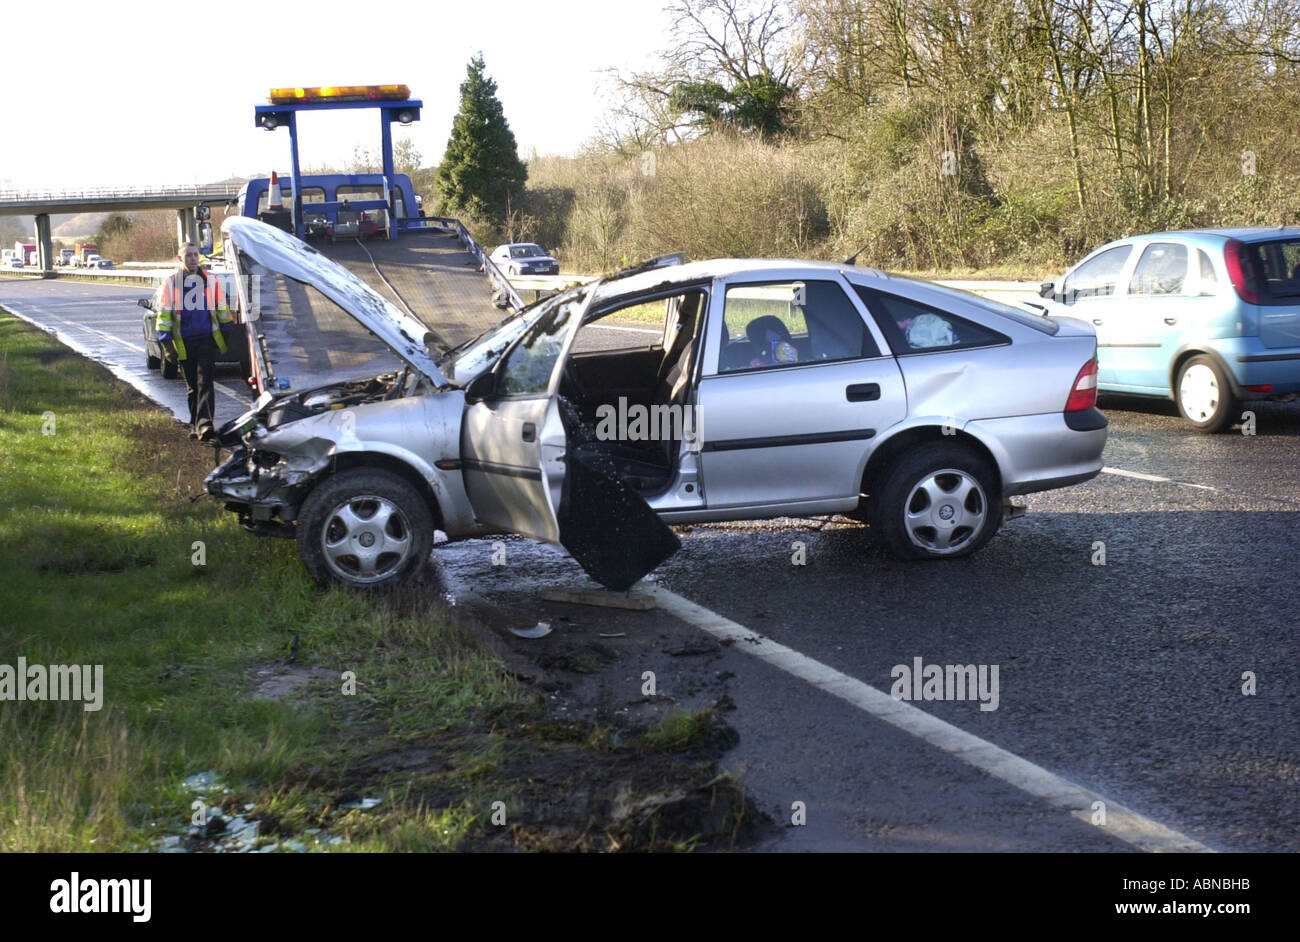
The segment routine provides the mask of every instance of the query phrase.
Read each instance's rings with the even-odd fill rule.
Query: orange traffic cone
[[[282,194],[279,184],[277,172],[271,171],[268,199],[268,211],[274,212],[284,210]]]

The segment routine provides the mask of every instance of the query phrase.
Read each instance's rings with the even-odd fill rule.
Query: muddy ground
[[[475,829],[461,849],[487,851],[534,850],[569,851],[692,850],[738,850],[770,836],[777,828],[746,794],[743,781],[719,768],[719,759],[739,740],[726,715],[734,707],[726,690],[731,674],[716,667],[722,646],[687,625],[647,633],[647,612],[539,600],[523,607],[491,605],[462,595],[444,610],[481,645],[501,658],[508,673],[537,693],[536,706],[500,711],[484,723],[453,738],[416,739],[377,753],[345,776],[340,804],[384,783],[405,780],[408,796],[434,808],[506,796],[506,825]],[[470,788],[453,770],[463,769],[463,755],[490,747],[498,759]],[[438,568],[402,595],[450,594]],[[529,618],[550,625],[550,633],[538,639],[519,638],[510,631]],[[673,666],[655,671],[656,690],[648,695],[647,664]]]

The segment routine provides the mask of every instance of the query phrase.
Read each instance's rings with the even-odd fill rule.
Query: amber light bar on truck
[[[269,92],[268,101],[272,104],[287,104],[332,101],[404,101],[410,99],[410,88],[405,85],[368,85],[366,86],[337,86],[293,88],[274,88]]]

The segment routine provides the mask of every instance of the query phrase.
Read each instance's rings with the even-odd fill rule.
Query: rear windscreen
[[[1280,240],[1246,244],[1242,251],[1243,260],[1251,263],[1243,267],[1248,283],[1253,277],[1262,303],[1273,301],[1290,303],[1300,297],[1300,239],[1291,238]]]

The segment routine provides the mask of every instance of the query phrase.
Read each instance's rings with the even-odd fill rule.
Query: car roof
[[[1179,238],[1211,237],[1217,239],[1237,239],[1244,242],[1256,242],[1282,238],[1300,238],[1300,227],[1278,227],[1230,227],[1177,230],[1141,234],[1114,240],[1102,247],[1121,244],[1155,241],[1164,239]]]
[[[712,280],[716,278],[738,275],[751,275],[761,278],[768,274],[787,273],[792,270],[829,273],[842,272],[859,282],[869,279],[888,279],[892,276],[876,270],[834,262],[793,259],[718,258],[662,267],[621,277],[612,277],[603,282],[597,290],[595,303],[645,291]]]

